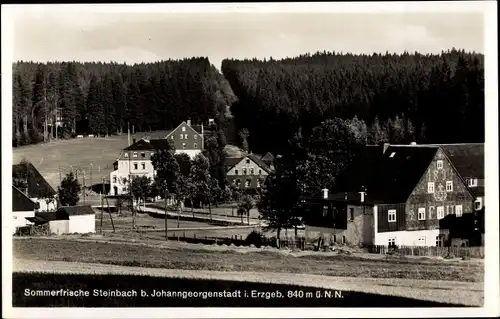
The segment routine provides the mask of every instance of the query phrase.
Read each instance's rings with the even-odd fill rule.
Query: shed
[[[95,213],[91,207],[87,205],[88,206],[68,206],[60,207],[57,212],[61,212],[68,216],[69,220],[69,233],[95,233]]]

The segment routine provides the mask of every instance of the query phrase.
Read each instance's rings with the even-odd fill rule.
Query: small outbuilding
[[[39,227],[42,226],[43,231],[59,235],[69,233],[95,233],[95,213],[90,206],[65,206],[60,208],[54,212],[37,212],[33,218],[28,218],[34,225]]]

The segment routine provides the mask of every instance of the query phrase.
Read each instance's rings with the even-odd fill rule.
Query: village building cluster
[[[323,189],[322,193],[304,200],[303,207],[306,235],[307,239],[363,246],[377,245],[384,246],[484,246],[484,214],[485,210],[484,167],[484,143],[458,144],[392,145],[386,144],[364,147],[338,178],[335,189]],[[25,179],[24,188],[13,187],[13,206],[14,230],[31,225],[45,225],[51,234],[95,232],[95,214],[90,206],[61,207],[58,203],[56,193],[34,166],[28,163],[13,165],[13,178]],[[206,139],[213,134],[210,120],[207,127],[195,125],[188,119],[161,138],[134,140],[122,150],[114,164],[114,169],[110,174],[109,195],[118,196],[127,193],[127,185],[133,176],[147,176],[154,179],[155,173],[151,160],[153,153],[166,148],[168,142],[174,142],[176,154],[185,153],[192,159],[203,151]],[[262,155],[249,152],[241,156],[227,158],[225,166],[228,183],[242,189],[257,190],[263,187],[266,179],[274,169],[274,156],[270,153]]]

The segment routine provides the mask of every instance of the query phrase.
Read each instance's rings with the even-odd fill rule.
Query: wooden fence
[[[437,247],[429,246],[431,247],[423,246],[398,246],[394,247],[375,245],[370,247],[370,252],[373,253],[385,254],[390,253],[394,253],[407,256],[417,256],[440,257],[459,257],[484,258],[484,247]]]

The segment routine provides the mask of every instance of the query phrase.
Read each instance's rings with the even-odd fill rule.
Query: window
[[[451,181],[447,181],[446,184],[446,191],[448,192],[452,192],[453,190],[453,182]]]
[[[137,170],[138,168],[138,164],[136,163],[134,163],[134,169]]]
[[[124,193],[126,191],[126,187],[123,187],[122,190]]]
[[[443,238],[440,236],[436,236],[436,246],[438,247],[442,247],[443,245]]]
[[[117,183],[117,176],[113,176],[113,183]]]
[[[256,181],[256,187],[259,188],[260,188],[260,181],[258,178]]]
[[[250,159],[246,159],[246,163],[249,164],[250,164]]]
[[[128,158],[128,153],[124,153],[124,157],[127,158]]]
[[[235,175],[238,175],[238,170],[236,168],[234,172],[235,172]]]
[[[418,246],[425,246],[426,241],[426,237],[424,236],[420,237],[419,236],[417,243]]]
[[[346,242],[346,237],[344,236],[342,236],[342,244],[345,244]]]
[[[469,178],[471,179],[467,179],[467,183],[469,187],[476,187],[478,183],[478,180],[473,178]]]
[[[441,206],[437,207],[437,219],[441,219],[444,218],[444,206]]]
[[[143,158],[147,157],[146,156],[146,155],[143,151],[141,154],[142,159]]]
[[[418,208],[418,220],[425,220],[425,208]]]
[[[482,207],[482,198],[477,198],[474,204],[475,210],[480,210]]]
[[[390,210],[388,210],[388,221],[391,222],[395,222],[396,220],[396,210],[394,209]]]
[[[247,179],[245,182],[245,186],[246,188],[250,187],[251,180]]]
[[[455,208],[455,213],[457,217],[461,217],[462,215],[462,205],[456,205]]]
[[[242,172],[243,175],[247,175],[247,172],[245,167],[244,169],[243,167]]]
[[[260,175],[262,175],[262,170],[260,168],[258,171],[259,176]]]
[[[238,179],[237,178],[236,183],[237,187],[240,187],[241,183],[242,182]]]
[[[429,209],[429,219],[432,219],[434,216],[435,212],[435,208],[434,206],[430,206]]]
[[[396,244],[396,238],[394,237],[390,238],[388,240],[388,244],[391,248],[391,246],[395,246]]]
[[[323,206],[323,217],[326,217],[328,214],[328,206]]]
[[[182,128],[182,132],[185,132],[186,131],[186,127],[184,125]]]
[[[197,134],[195,134],[194,137],[195,140],[197,140]]]
[[[350,220],[353,221],[354,219],[354,208],[349,208],[349,212]]]
[[[133,155],[134,158],[137,158],[138,157],[138,153],[136,152],[134,152]]]
[[[394,157],[396,153],[394,152],[392,152],[390,156],[390,158],[393,158]]]
[[[150,155],[153,156],[154,154],[154,152],[151,152]]]
[[[188,134],[184,134],[184,139],[188,139]]]
[[[194,143],[193,145],[196,150],[197,147],[197,143]]]
[[[180,134],[180,139],[182,140],[184,135],[182,134]]]
[[[428,182],[428,193],[434,193],[434,182]]]
[[[174,138],[174,136],[172,134],[171,137],[172,141]]]
[[[142,170],[145,170],[146,166],[144,162],[142,163],[141,164]]]
[[[250,168],[250,175],[254,175],[254,168]]]
[[[182,148],[185,149],[186,149],[186,143],[182,143]]]
[[[442,160],[438,160],[437,163],[437,169],[442,169],[443,167],[443,161]]]

